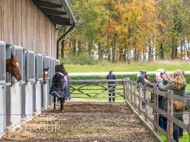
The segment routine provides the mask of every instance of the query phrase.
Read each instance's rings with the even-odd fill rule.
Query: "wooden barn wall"
[[[28,50],[31,50],[53,58],[56,58],[56,47],[57,35],[55,26],[50,22],[40,10],[29,0],[0,0],[0,40],[13,45],[17,45],[22,47]]]

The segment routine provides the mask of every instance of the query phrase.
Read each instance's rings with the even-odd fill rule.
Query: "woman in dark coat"
[[[113,92],[114,90],[113,95],[114,96],[115,96],[115,93],[114,94],[115,90],[115,88],[116,86],[113,87],[113,84],[115,84],[115,81],[110,81],[108,82],[109,86],[108,84],[109,94],[109,96],[112,96],[111,95],[112,90]],[[106,77],[106,79],[111,79],[109,80],[117,79],[116,75],[114,74],[113,73],[112,69]],[[113,102],[115,102],[115,98],[116,97],[114,97],[113,98]],[[109,102],[111,102],[111,97],[110,97],[109,98]]]

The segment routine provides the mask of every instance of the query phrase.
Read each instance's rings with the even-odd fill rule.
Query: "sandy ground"
[[[125,102],[121,102],[109,103],[106,101],[90,101],[78,99],[73,99],[70,101],[66,101],[65,106],[64,112],[61,112],[59,104],[57,104],[56,110],[57,111],[53,112],[53,106],[49,106],[48,110],[44,111],[39,115],[34,117],[34,119],[30,121],[22,123],[22,130],[18,129],[13,132],[10,130],[6,132],[8,134],[0,141],[53,141],[76,142],[149,142],[153,141],[149,131],[145,128],[130,110]]]

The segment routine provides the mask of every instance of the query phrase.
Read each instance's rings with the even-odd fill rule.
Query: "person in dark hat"
[[[139,77],[138,75],[137,83],[142,83],[142,85],[145,85],[144,79],[145,77],[145,72],[146,71],[143,70],[139,71],[140,73]]]
[[[108,81],[108,82],[109,96],[111,96],[111,91],[113,95],[112,96],[115,96],[115,92],[114,94],[115,90],[115,87],[117,87],[112,85],[115,84],[115,81]],[[113,73],[113,70],[110,70],[109,74],[106,76],[106,79],[111,79],[109,80],[117,79],[116,75]],[[113,97],[113,102],[115,102],[115,97]],[[109,102],[111,102],[111,97],[110,97],[109,98]],[[114,92],[112,92],[113,90]]]
[[[147,77],[146,71],[142,70],[138,72],[140,72],[140,75],[138,76],[137,83],[142,83],[142,85],[146,85],[145,84],[144,78],[145,79],[149,80],[148,75]],[[145,98],[144,91],[142,91],[142,97]],[[145,104],[143,101],[142,104],[143,108],[145,105]],[[138,93],[139,92],[139,88],[137,88]]]

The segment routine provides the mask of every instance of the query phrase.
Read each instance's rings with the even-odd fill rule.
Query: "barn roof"
[[[39,9],[40,11],[44,13],[47,18],[55,25],[70,26],[76,23],[75,19],[69,6],[67,2],[67,0],[31,0]]]

